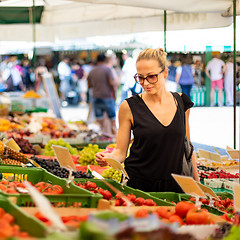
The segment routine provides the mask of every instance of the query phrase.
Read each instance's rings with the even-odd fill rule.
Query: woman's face
[[[154,78],[156,78],[156,82],[154,83],[149,83],[145,78],[144,81],[141,85],[146,92],[152,94],[158,93],[160,89],[164,87],[165,89],[165,78],[167,77],[167,73],[168,73],[167,69],[164,70],[161,66],[160,68],[158,61],[157,61],[153,59],[149,59],[149,60],[144,59],[142,60],[141,60],[136,63],[137,73],[140,78],[142,78],[140,77],[146,78],[148,75],[150,80]],[[158,75],[156,76],[153,75]]]

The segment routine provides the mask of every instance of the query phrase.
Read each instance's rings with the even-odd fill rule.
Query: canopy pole
[[[233,78],[234,84],[233,82],[234,104],[234,120],[233,124],[234,128],[234,149],[236,149],[236,0],[233,0],[233,71]]]
[[[166,53],[166,32],[167,18],[167,13],[165,9],[164,12],[164,50]]]
[[[32,62],[33,66],[35,65],[36,61],[36,19],[35,4],[35,0],[33,0],[32,13],[32,17],[33,33],[33,53]]]

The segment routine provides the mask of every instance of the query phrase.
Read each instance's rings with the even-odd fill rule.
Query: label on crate
[[[62,221],[60,217],[55,211],[48,199],[39,192],[32,186],[26,180],[24,183],[26,187],[34,202],[39,209],[42,214],[51,221],[53,225],[52,225],[55,229],[59,229],[65,231],[66,231],[66,227]]]
[[[240,184],[236,183],[233,183],[234,199],[234,207],[236,211],[240,211]]]
[[[185,193],[194,196],[205,197],[205,195],[203,191],[195,180],[191,177],[184,176],[175,174],[171,174],[176,181]]]
[[[206,195],[209,195],[214,198],[218,199],[218,196],[214,193],[212,189],[202,184],[197,182],[198,185]]]
[[[70,168],[68,169],[76,170],[76,167],[69,152],[68,148],[62,147],[63,146],[52,145],[52,147],[55,153],[57,159],[60,165],[61,166],[65,168]]]
[[[18,151],[22,150],[21,149],[18,145],[14,140],[15,139],[10,138],[12,139],[9,139],[9,140],[5,142],[5,145],[14,150]]]

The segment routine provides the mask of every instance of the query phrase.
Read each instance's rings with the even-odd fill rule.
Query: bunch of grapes
[[[69,151],[71,155],[77,156],[78,154],[78,150],[75,148],[71,147],[71,145],[63,140],[63,139],[59,138],[61,139],[55,140],[49,140],[48,142],[45,146],[44,151],[44,155],[49,156],[55,156],[54,150],[52,149],[52,145],[56,145],[68,148]]]
[[[108,179],[113,179],[117,181],[117,182],[121,182],[122,176],[122,175],[121,171],[117,170],[113,169],[115,168],[110,167],[110,168],[103,171],[102,173],[102,177]]]
[[[88,144],[88,146],[84,147],[79,153],[80,155],[79,160],[79,164],[83,166],[90,165],[98,165],[96,161],[96,153],[99,152],[103,151],[103,149],[100,149],[98,145],[96,144]]]

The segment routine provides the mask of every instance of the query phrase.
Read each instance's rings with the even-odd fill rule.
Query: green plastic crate
[[[150,195],[155,197],[169,202],[173,202],[177,203],[177,202],[181,201],[180,195],[178,193],[172,192],[149,192]]]
[[[223,199],[230,198],[228,199],[233,199],[233,194],[229,192],[219,192],[215,194]]]
[[[16,206],[10,201],[6,198],[2,196],[0,196],[0,207],[4,209],[7,213],[11,214],[15,219],[15,223],[21,227],[19,228],[23,231],[28,232],[29,235],[39,238],[43,238],[46,237],[47,233],[48,233],[47,228],[44,224],[35,218],[30,216],[24,212]]]
[[[20,181],[26,180],[31,182],[31,183],[35,184],[42,181],[56,185],[60,185],[63,189],[64,194],[56,195],[45,195],[53,205],[62,207],[77,206],[77,204],[75,205],[73,204],[81,202],[81,207],[89,207],[93,208],[97,207],[98,200],[103,198],[101,194],[95,194],[88,191],[84,189],[78,188],[75,184],[71,183],[69,185],[69,189],[66,185],[66,180],[57,177],[52,174],[48,173],[46,170],[38,168],[24,168],[16,167],[0,166],[0,173],[10,173],[14,174],[14,179],[16,178]],[[33,206],[31,198],[28,194],[8,194],[1,192],[2,195],[8,196],[12,196],[17,198],[17,206]]]
[[[171,203],[163,200],[151,195],[150,194],[137,189],[133,189],[133,188],[127,186],[123,186],[116,181],[111,179],[105,179],[105,181],[106,181],[112,185],[114,187],[126,195],[129,194],[133,194],[137,197],[142,197],[145,199],[151,199],[159,206],[172,206],[175,205]],[[104,190],[108,190],[111,192],[112,196],[115,196],[117,194],[111,190],[105,183],[100,180],[96,179],[75,179],[75,182],[80,183],[78,182],[84,183],[88,181],[95,182],[99,188],[100,187],[104,189]]]
[[[209,206],[205,204],[203,204],[202,203],[201,208],[206,209],[211,213],[219,216],[224,215],[222,214],[226,213],[214,207]],[[188,201],[191,196],[186,194],[180,194],[181,201]]]

